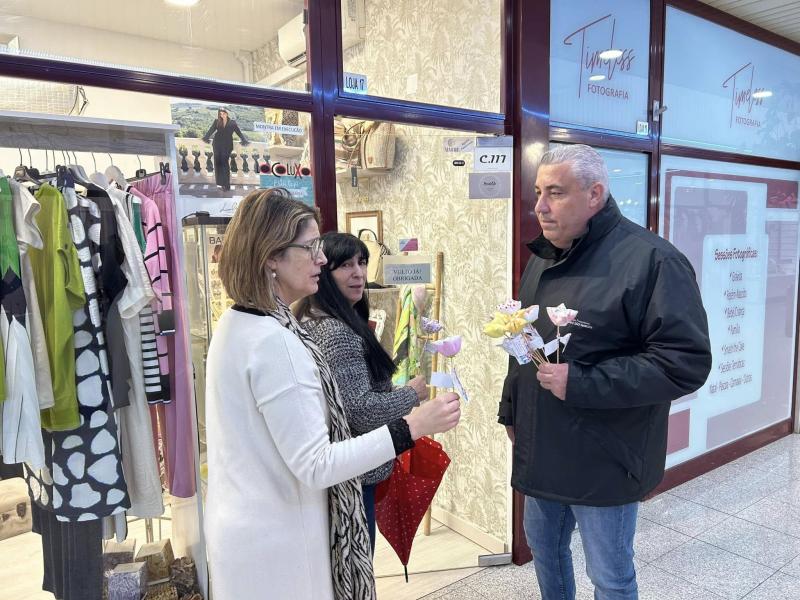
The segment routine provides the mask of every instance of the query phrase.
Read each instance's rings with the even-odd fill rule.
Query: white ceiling
[[[172,6],[161,0],[40,0],[0,0],[0,14],[21,17],[28,17],[73,25],[86,26],[108,31],[123,33],[190,46],[227,51],[254,50],[276,37],[278,28],[303,11],[304,0],[200,0],[198,4],[190,8]]]
[[[796,0],[701,0],[705,3],[777,34],[800,43],[800,1]]]

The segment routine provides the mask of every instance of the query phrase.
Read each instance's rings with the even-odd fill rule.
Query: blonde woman
[[[352,438],[334,378],[315,344],[294,318],[287,305],[316,292],[321,269],[326,263],[317,210],[292,199],[284,189],[256,191],[242,200],[227,230],[219,266],[220,277],[235,306],[224,313],[213,335],[207,362],[207,425],[209,479],[206,527],[212,591],[216,600],[239,600],[246,598],[366,600],[375,599],[370,546],[358,477],[407,449],[421,436],[454,428],[461,414],[457,395],[450,393],[437,397],[409,415],[363,435]]]

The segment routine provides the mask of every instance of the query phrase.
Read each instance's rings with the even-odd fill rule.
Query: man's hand
[[[537,374],[537,378],[543,388],[551,391],[552,394],[561,400],[565,400],[569,365],[566,363],[555,364],[551,363],[544,363],[539,366]]]

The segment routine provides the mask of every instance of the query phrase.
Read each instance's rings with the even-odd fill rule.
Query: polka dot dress
[[[87,521],[123,512],[131,505],[122,471],[115,419],[109,413],[111,405],[110,373],[105,346],[98,297],[97,275],[100,268],[100,214],[96,204],[87,199],[76,197],[74,190],[65,189],[64,193],[69,212],[71,233],[78,253],[87,301],[84,307],[75,311],[73,318],[77,393],[81,425],[76,430],[61,432],[42,431],[45,444],[46,466],[36,472],[26,466],[26,477],[33,500],[42,508],[52,511],[60,521]],[[118,265],[107,265],[103,268],[119,268]]]

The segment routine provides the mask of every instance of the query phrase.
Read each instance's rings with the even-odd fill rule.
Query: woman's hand
[[[461,413],[459,396],[452,392],[446,392],[416,408],[408,415],[404,417],[408,423],[412,439],[416,440],[423,436],[449,431],[459,423]]]
[[[425,401],[429,398],[429,391],[424,376],[417,376],[408,382],[408,387],[411,387],[415,392],[417,396],[417,403],[419,404]]]

